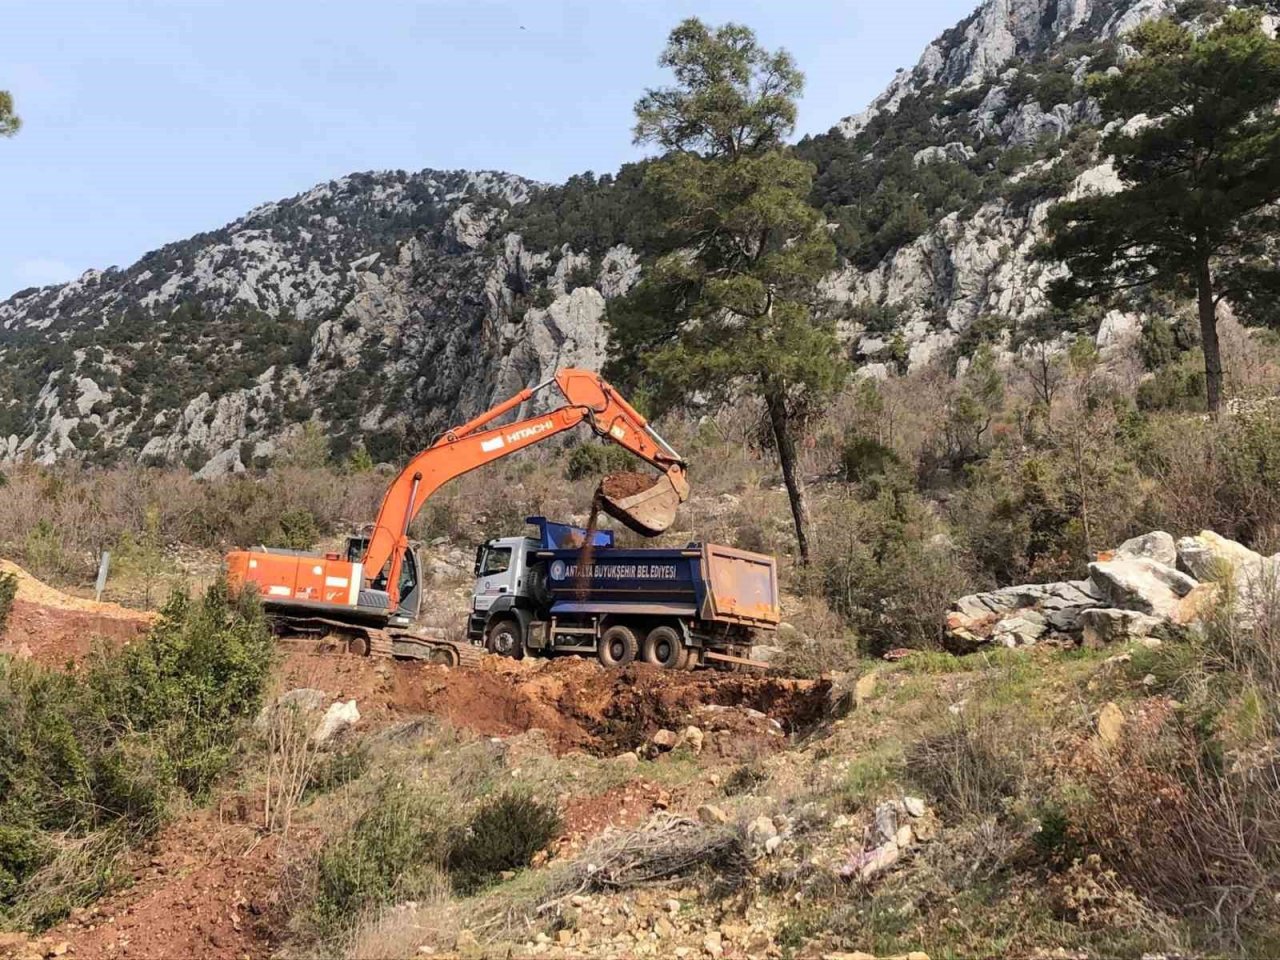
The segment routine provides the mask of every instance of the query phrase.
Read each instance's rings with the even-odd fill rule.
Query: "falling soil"
[[[575,581],[575,597],[580,602],[584,602],[589,598],[591,582],[591,568],[594,562],[595,540],[601,506],[601,495],[599,490],[592,500],[588,521],[580,548]],[[600,488],[603,489],[603,481]]]

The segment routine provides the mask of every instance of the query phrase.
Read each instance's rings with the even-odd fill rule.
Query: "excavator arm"
[[[521,392],[469,422],[447,431],[438,441],[414,457],[391,484],[381,504],[362,564],[369,577],[375,577],[390,563],[386,583],[392,607],[398,602],[399,574],[410,525],[430,496],[444,483],[477,468],[552,437],[585,422],[598,434],[611,440],[663,472],[653,487],[628,496],[610,497],[607,488],[601,491],[601,504],[607,512],[648,536],[659,534],[671,524],[676,506],[688,498],[684,461],[613,388],[594,372],[564,367],[550,380]],[[554,384],[567,402],[553,411],[495,428],[487,424],[530,400],[537,392]]]

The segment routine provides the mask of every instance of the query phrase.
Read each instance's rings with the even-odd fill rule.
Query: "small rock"
[[[675,956],[681,960],[688,957],[693,952],[691,947],[681,946],[674,948],[673,953]]]
[[[673,731],[666,729],[660,729],[653,734],[650,740],[651,745],[661,751],[669,751],[675,747],[677,740],[677,736]]]
[[[332,704],[324,714],[312,735],[312,742],[319,744],[324,743],[331,739],[339,733],[356,724],[361,718],[356,702],[353,698],[349,701]]]
[[[1110,745],[1117,743],[1125,724],[1125,718],[1123,713],[1115,703],[1108,701],[1100,710],[1096,721],[1098,737],[1104,743]]]
[[[561,928],[557,934],[557,940],[560,945],[567,946],[571,944],[573,940],[573,931],[566,928]]]
[[[48,952],[47,956],[56,957],[64,956],[68,951],[70,947],[69,943],[66,941],[61,941],[52,947]]]
[[[1131,610],[1108,608],[1095,608],[1082,612],[1078,621],[1081,628],[1084,646],[1094,648],[1109,644],[1148,636],[1162,626],[1164,622],[1162,618]]]
[[[679,735],[672,749],[678,749],[682,747],[686,747],[695,754],[701,753],[704,745],[704,733],[699,727],[690,725],[684,728]]]
[[[718,806],[710,804],[705,804],[697,808],[697,815],[699,820],[703,823],[709,825],[717,825],[729,823],[730,818],[728,813]]]
[[[903,799],[903,804],[907,813],[914,818],[918,818],[924,815],[926,808],[924,801],[920,798],[912,796],[905,796]]]
[[[855,704],[860,706],[874,695],[877,683],[877,676],[875,672],[870,672],[858,678],[854,686],[854,696]]]
[[[904,849],[912,845],[914,841],[914,835],[911,825],[904,824],[898,828],[894,838],[895,842],[900,849]]]
[[[870,879],[893,865],[900,857],[900,849],[895,841],[891,840],[870,852],[860,866],[859,875],[864,880]]]
[[[877,843],[883,843],[892,840],[897,832],[898,826],[897,808],[890,800],[877,805],[875,812],[875,826],[874,835]]]
[[[748,826],[747,831],[748,838],[752,840],[759,845],[764,845],[769,839],[777,836],[778,831],[773,821],[768,816],[762,815],[753,820]]]
[[[1115,556],[1129,558],[1147,558],[1168,566],[1176,565],[1178,555],[1174,539],[1171,535],[1163,531],[1155,531],[1130,539],[1121,544],[1114,552]]]
[[[782,843],[782,838],[776,835],[769,838],[765,841],[764,847],[766,854],[773,855],[780,847]]]
[[[724,951],[722,937],[719,931],[713,931],[705,935],[703,942],[703,949],[709,955],[717,958],[723,955]]]
[[[678,899],[670,898],[665,901],[664,906],[667,912],[672,915],[675,915],[679,913],[681,909],[681,903]]]
[[[629,767],[635,767],[639,765],[640,761],[640,757],[633,751],[627,751],[614,757],[614,762],[622,766]]]

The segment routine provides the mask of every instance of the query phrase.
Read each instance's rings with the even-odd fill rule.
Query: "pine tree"
[[[1247,322],[1273,322],[1280,318],[1280,275],[1275,268],[1275,239],[1280,222],[1274,205],[1280,200],[1280,43],[1264,35],[1257,11],[1228,12],[1213,30],[1198,37],[1190,28],[1165,20],[1149,21],[1127,38],[1139,54],[1116,76],[1096,79],[1091,85],[1109,118],[1149,117],[1147,124],[1129,124],[1106,137],[1103,147],[1113,160],[1123,186],[1118,193],[1075,200],[1055,206],[1048,219],[1050,238],[1040,255],[1066,262],[1070,274],[1055,284],[1051,295],[1061,305],[1142,285],[1196,297],[1204,357],[1208,408],[1216,411],[1221,401],[1223,375],[1216,322],[1217,304],[1228,298]]]
[[[777,453],[790,500],[800,557],[809,557],[806,497],[796,449],[807,413],[839,386],[844,370],[831,322],[815,318],[817,282],[835,263],[834,247],[821,216],[807,201],[815,169],[786,150],[783,139],[793,130],[803,77],[787,52],[763,50],[750,29],[732,23],[713,29],[691,17],[674,29],[659,62],[674,71],[676,86],[648,90],[636,105],[635,142],[662,147],[667,153],[647,168],[644,185],[663,220],[661,256],[629,298],[611,308],[612,350],[611,377],[642,389],[657,408],[730,401],[753,394],[762,401],[768,436]]]

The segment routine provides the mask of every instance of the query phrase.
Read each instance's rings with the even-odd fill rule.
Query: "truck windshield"
[[[508,547],[494,547],[486,550],[481,571],[481,576],[486,576],[506,572],[510,566],[512,550]]]

